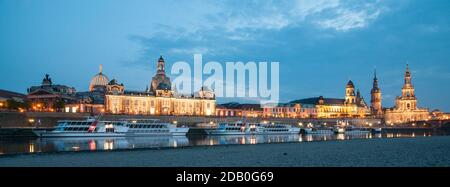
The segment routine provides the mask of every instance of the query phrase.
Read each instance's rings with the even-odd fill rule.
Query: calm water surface
[[[362,134],[328,134],[306,135],[301,134],[295,135],[245,135],[211,136],[191,135],[179,137],[162,136],[158,137],[125,137],[103,138],[19,138],[21,139],[14,138],[0,139],[0,155],[22,153],[54,152],[73,151],[85,151],[129,149],[143,148],[174,147],[172,148],[187,146],[209,146],[220,145],[243,144],[277,143],[290,142],[301,142],[346,140],[357,139],[388,138],[416,137],[450,135],[446,132],[434,131],[405,131],[401,132],[385,132],[377,134],[366,133]]]

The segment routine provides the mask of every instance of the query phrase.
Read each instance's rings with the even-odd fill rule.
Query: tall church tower
[[[401,108],[403,110],[413,110],[417,109],[417,102],[414,91],[414,88],[411,81],[411,75],[408,64],[407,63],[404,79],[404,84],[402,88],[402,96],[397,101],[397,108]]]
[[[379,87],[378,86],[378,82],[376,74],[376,69],[374,73],[373,86],[371,92],[371,106],[372,114],[376,115],[377,116],[381,116],[383,112],[382,110],[382,106],[381,101],[382,100],[381,95],[381,91]]]
[[[396,98],[396,106],[393,108],[385,110],[385,120],[390,123],[403,123],[408,122],[425,120],[430,118],[429,110],[425,108],[421,108],[417,107],[417,99],[414,92],[415,91],[411,81],[411,73],[407,64],[404,79],[404,84],[402,88],[402,95]]]
[[[356,103],[355,88],[353,82],[351,80],[347,83],[346,88],[346,93],[345,100],[345,104],[354,104]]]

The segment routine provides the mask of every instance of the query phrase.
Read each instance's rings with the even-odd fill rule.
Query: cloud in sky
[[[280,42],[270,37],[275,32],[291,29],[298,29],[311,27],[325,30],[313,37],[320,37],[325,38],[331,36],[325,31],[329,29],[339,32],[346,32],[356,29],[366,27],[380,15],[384,6],[380,1],[370,1],[366,2],[333,0],[279,0],[257,1],[200,1],[193,1],[193,5],[188,6],[194,11],[203,11],[197,6],[208,7],[208,10],[191,16],[185,16],[181,19],[182,24],[168,24],[163,20],[156,21],[155,28],[150,32],[142,34],[135,34],[131,36],[132,40],[142,44],[147,51],[156,52],[170,56],[179,56],[175,58],[198,52],[215,57],[226,55],[239,55],[241,49],[262,46],[273,46]]]
[[[241,41],[245,35],[249,38],[251,32],[257,32],[261,30],[279,30],[288,27],[301,27],[312,23],[314,25],[320,28],[330,28],[339,31],[346,31],[357,28],[368,26],[371,21],[375,20],[382,11],[384,4],[380,1],[368,1],[363,2],[357,1],[325,0],[280,0],[254,1],[206,1],[200,6],[215,7],[209,11],[190,18],[197,20],[189,20],[189,16],[185,18],[184,22],[196,22],[196,24],[187,24],[175,25],[175,30],[180,29],[184,31],[183,34],[189,36],[204,32],[217,32],[228,35],[232,39],[236,38]],[[179,33],[172,32],[174,29],[167,29],[163,26],[159,31],[168,31],[175,37],[180,37]],[[236,33],[246,33],[240,34],[238,38]]]

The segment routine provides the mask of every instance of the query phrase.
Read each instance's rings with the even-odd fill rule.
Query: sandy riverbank
[[[389,167],[394,166],[450,166],[450,136],[437,136],[433,137],[380,139],[369,139],[345,141],[335,141],[300,143],[241,145],[237,145],[206,147],[192,147],[173,149],[100,152],[58,153],[8,156],[0,156],[0,166],[80,166],[84,167],[101,166],[129,166],[133,167],[148,166],[168,166],[172,167],[187,166],[212,166],[216,167],[227,166],[272,166],[276,167],[305,166],[385,166]]]

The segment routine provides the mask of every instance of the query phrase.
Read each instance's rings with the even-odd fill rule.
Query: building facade
[[[411,73],[407,64],[404,80],[404,84],[402,88],[402,95],[397,97],[395,107],[387,109],[385,112],[385,121],[390,124],[401,123],[405,123],[413,121],[417,121],[428,120],[430,116],[428,109],[422,108],[417,107],[417,99],[415,94],[415,90],[411,80]]]
[[[363,118],[370,115],[370,110],[360,93],[358,89],[355,95],[355,88],[354,83],[350,80],[347,84],[345,90],[345,95],[344,99],[334,98],[325,98],[322,96],[311,98],[302,99],[290,102],[301,105],[301,113],[299,117],[303,118],[307,117],[314,118]]]
[[[217,105],[216,110],[216,116],[223,117],[254,117],[254,118],[263,116],[263,109],[260,104],[243,104],[237,103],[231,102],[233,103],[228,103]]]
[[[165,64],[164,60],[161,56],[157,62],[157,72],[150,84],[150,88],[145,91],[125,91],[123,84],[118,84],[115,80],[106,86],[105,103],[105,111],[114,114],[130,114],[153,115],[178,115],[201,116],[210,116],[216,114],[216,104],[215,95],[213,91],[203,86],[199,91],[188,96],[177,93],[176,89],[172,90],[170,79],[165,73]]]
[[[19,93],[14,92],[0,89],[0,111],[9,109],[10,110],[15,110],[22,111],[28,107],[26,103],[26,95]]]
[[[268,105],[264,106],[264,117],[286,118],[316,118],[317,116],[317,111],[315,105],[306,104],[294,103],[283,103],[274,106]]]
[[[30,104],[30,110],[35,111],[39,111],[52,112],[56,111],[63,110],[66,104],[69,104],[77,101],[75,96],[76,92],[75,88],[62,85],[56,85],[52,83],[50,76],[46,74],[40,86],[33,86],[27,89],[28,93],[26,97]]]

